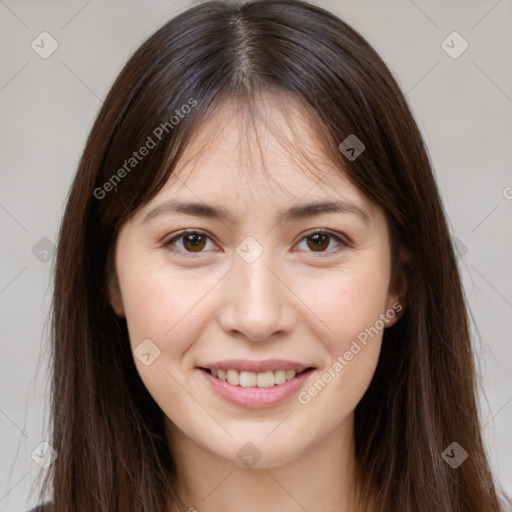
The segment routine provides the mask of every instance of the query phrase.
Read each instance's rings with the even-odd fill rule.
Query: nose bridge
[[[293,315],[290,302],[287,298],[287,288],[276,276],[278,272],[270,251],[264,251],[262,246],[254,240],[246,240],[237,247],[232,270],[229,274],[227,284],[228,288],[224,296],[220,318],[223,329],[232,332],[236,331],[242,333],[249,339],[255,341],[268,339],[274,333],[288,330],[293,320]]]

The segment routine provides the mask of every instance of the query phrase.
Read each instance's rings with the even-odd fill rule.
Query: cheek
[[[181,364],[189,349],[200,335],[201,325],[206,313],[201,298],[208,288],[196,285],[190,275],[172,275],[165,268],[159,267],[139,266],[134,262],[124,274],[123,301],[130,342],[135,364],[140,377],[150,394],[163,410],[172,402],[174,411],[190,411],[191,405],[188,395],[178,383],[182,371]],[[150,346],[152,362],[147,366],[136,355],[145,352],[137,347]],[[149,346],[147,340],[151,340]]]
[[[125,286],[122,292],[126,318],[131,342],[133,348],[144,339],[160,339],[163,333],[171,327],[175,318],[176,304],[173,308],[168,302],[166,288],[160,280],[156,279],[153,272],[139,271],[133,266],[124,282]]]
[[[143,340],[148,338],[154,341],[161,350],[161,361],[166,358],[169,364],[188,349],[190,345],[200,334],[201,325],[209,313],[205,309],[207,302],[204,298],[205,293],[214,286],[219,277],[210,273],[208,278],[196,278],[188,271],[172,272],[166,267],[145,265],[135,262],[124,273],[123,301],[132,350]]]
[[[309,280],[308,305],[317,317],[315,337],[321,341],[326,354],[325,365],[319,373],[318,379],[299,399],[300,403],[305,404],[312,402],[312,406],[319,414],[326,409],[332,410],[331,421],[335,423],[342,420],[356,406],[369,385],[378,362],[382,340],[383,324],[380,316],[385,313],[389,277],[386,271],[386,260],[382,265],[366,266],[358,268],[345,269],[329,277],[328,283],[321,280],[314,282]],[[339,404],[333,410],[333,403]]]
[[[345,270],[329,275],[327,280],[308,281],[307,303],[311,310],[321,321],[316,323],[323,325],[321,339],[328,350],[333,355],[345,351],[354,339],[368,328],[375,325],[381,314],[385,313],[388,285],[388,276],[384,265],[381,273],[375,268]]]

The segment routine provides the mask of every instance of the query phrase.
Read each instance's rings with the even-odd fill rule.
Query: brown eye
[[[315,251],[322,251],[326,249],[329,245],[329,234],[319,234],[317,233],[306,238],[309,242],[310,239],[311,243],[308,243],[308,247]]]
[[[183,245],[187,251],[193,252],[197,252],[201,251],[204,247],[205,243],[205,237],[200,234],[188,234],[183,237]]]
[[[318,256],[327,256],[337,253],[344,248],[349,246],[349,243],[344,240],[341,236],[326,230],[315,230],[305,234],[301,241],[301,243],[306,240],[306,252],[317,253]],[[337,245],[329,249],[329,246],[333,240]]]
[[[173,237],[163,244],[164,246],[170,248],[173,252],[190,253],[202,253],[210,237],[203,233],[198,231],[184,231]]]

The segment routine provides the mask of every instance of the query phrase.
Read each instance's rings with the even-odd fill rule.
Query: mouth
[[[230,359],[221,361],[203,362],[195,368],[204,376],[206,383],[215,394],[222,399],[234,405],[248,409],[270,408],[288,402],[310,380],[310,376],[316,371],[316,367],[305,364],[300,362],[282,359],[270,359],[257,361],[245,359]]]
[[[223,362],[196,368],[204,377],[211,390],[222,399],[238,407],[249,409],[260,409],[271,408],[287,402],[305,385],[316,368],[288,362],[275,364],[268,361],[261,363],[243,361],[242,363],[229,361],[230,368],[226,368],[228,362]],[[240,368],[242,365],[245,369]]]
[[[283,385],[288,381],[292,381],[301,375],[309,373],[313,371],[314,367],[299,367],[295,369],[288,369],[280,368],[273,370],[268,370],[260,372],[249,371],[230,368],[206,368],[200,367],[199,369],[207,373],[217,380],[229,383],[231,385],[246,388],[270,388]]]

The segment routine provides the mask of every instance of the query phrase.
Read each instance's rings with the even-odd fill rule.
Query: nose
[[[292,331],[297,313],[294,304],[296,298],[282,272],[274,270],[275,265],[271,265],[264,251],[254,262],[249,263],[237,256],[230,271],[223,281],[222,298],[222,303],[218,311],[218,321],[223,330],[229,334],[252,341],[264,341],[277,336],[283,336]]]

